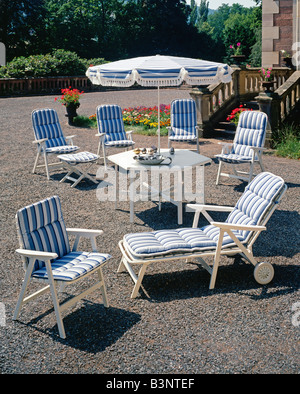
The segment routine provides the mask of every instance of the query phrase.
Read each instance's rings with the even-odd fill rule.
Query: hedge
[[[104,58],[84,59],[80,58],[75,52],[67,51],[60,49],[56,49],[51,54],[41,55],[32,55],[28,57],[19,57],[15,58],[5,66],[0,67],[0,78],[13,78],[36,77],[59,76],[66,76],[85,75],[86,70],[91,64],[96,65],[106,63]]]

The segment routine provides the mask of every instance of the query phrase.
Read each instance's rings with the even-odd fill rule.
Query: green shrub
[[[275,150],[275,154],[278,156],[286,157],[294,159],[300,159],[300,127],[294,124],[288,124],[274,131],[273,136],[273,142]]]
[[[106,62],[104,58],[82,59],[74,52],[59,49],[55,49],[51,54],[41,55],[32,55],[28,57],[21,57],[15,58],[5,66],[0,67],[0,78],[15,78],[36,77],[59,76],[68,76],[85,75],[86,70],[91,64],[95,65],[102,64]]]

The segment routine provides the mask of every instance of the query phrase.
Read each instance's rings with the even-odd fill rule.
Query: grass
[[[288,124],[277,130],[274,133],[273,139],[275,150],[275,155],[278,156],[285,157],[298,160],[300,159],[300,127],[294,124]]]

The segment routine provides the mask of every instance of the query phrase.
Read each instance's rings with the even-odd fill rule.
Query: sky
[[[223,3],[226,4],[230,5],[230,6],[235,3],[238,3],[246,7],[252,7],[256,5],[255,1],[253,0],[209,0],[209,8],[212,9],[219,9],[217,8],[223,4]],[[200,4],[200,0],[196,0],[197,3]],[[190,1],[188,1],[186,2],[190,4]]]

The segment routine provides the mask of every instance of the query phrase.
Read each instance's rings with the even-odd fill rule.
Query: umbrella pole
[[[158,85],[158,132],[157,130],[158,136],[158,152],[160,155],[160,88]]]

